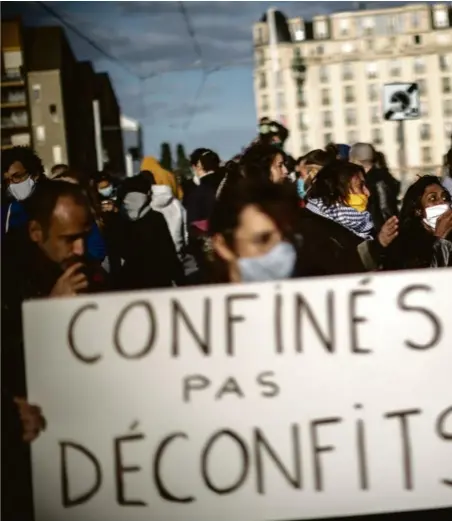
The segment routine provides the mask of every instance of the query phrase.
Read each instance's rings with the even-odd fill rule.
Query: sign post
[[[452,359],[452,325],[450,319],[450,292],[452,271],[439,269],[375,275],[336,277],[283,282],[88,296],[25,303],[24,322],[29,400],[42,407],[48,428],[33,445],[33,478],[36,521],[148,521],[153,518],[162,521],[283,521],[452,507],[452,387],[450,375]]]
[[[417,83],[392,83],[384,85],[383,94],[383,116],[385,120],[393,121],[397,121],[397,140],[399,145],[398,152],[398,159],[402,191],[404,191],[407,180],[406,177],[407,169],[404,120],[418,119],[420,115],[420,111],[419,88]]]

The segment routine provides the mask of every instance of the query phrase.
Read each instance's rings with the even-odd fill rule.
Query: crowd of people
[[[202,284],[254,282],[327,275],[452,266],[452,149],[446,156],[444,179],[431,175],[419,176],[400,199],[400,184],[390,173],[382,155],[371,144],[329,145],[324,149],[313,150],[296,160],[286,154],[283,147],[288,132],[276,122],[261,119],[258,138],[239,155],[225,162],[213,150],[198,147],[190,156],[192,179],[181,179],[163,168],[153,156],[144,158],[140,173],[122,180],[105,173],[82,172],[69,165],[56,165],[46,174],[40,159],[29,147],[14,147],[2,153],[2,396],[3,424],[2,457],[4,497],[2,508],[6,519],[31,519],[30,479],[28,446],[46,425],[39,408],[27,403],[21,305],[28,299],[67,297],[83,293],[194,286]]]

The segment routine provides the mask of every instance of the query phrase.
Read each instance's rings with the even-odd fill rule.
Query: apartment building
[[[282,121],[291,130],[286,150],[296,157],[314,148],[320,148],[330,141],[352,144],[357,141],[370,142],[385,153],[390,167],[397,176],[398,158],[397,123],[383,120],[382,95],[384,84],[398,82],[417,82],[420,88],[421,118],[405,122],[406,158],[409,178],[417,173],[435,171],[442,163],[444,155],[451,145],[452,127],[452,19],[449,4],[425,4],[419,3],[396,8],[366,9],[315,17],[310,21],[297,17],[287,20],[282,13],[275,12],[276,46],[270,46],[270,29],[266,15],[253,28],[255,53],[254,87],[258,119],[265,116]],[[297,57],[302,59],[305,66],[304,81],[300,81],[294,66]]]
[[[1,149],[4,150],[13,146],[33,144],[31,128],[30,107],[28,96],[27,73],[24,61],[24,45],[22,27],[19,20],[2,21],[1,42]]]
[[[96,73],[89,62],[78,62],[62,27],[22,27],[21,20],[12,20],[2,20],[1,85],[1,144],[2,150],[17,145],[28,145],[33,147],[42,160],[47,173],[54,164],[67,163],[73,167],[90,173],[106,168],[118,176],[125,175],[125,165],[119,104],[108,74]]]

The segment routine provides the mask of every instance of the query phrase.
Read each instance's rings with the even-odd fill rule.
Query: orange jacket
[[[156,158],[151,156],[146,156],[148,157],[144,157],[141,166],[141,171],[145,170],[149,171],[153,174],[155,181],[157,185],[165,185],[169,186],[172,190],[174,194],[179,200],[183,198],[183,193],[182,189],[176,180],[174,174],[164,169],[160,164]]]

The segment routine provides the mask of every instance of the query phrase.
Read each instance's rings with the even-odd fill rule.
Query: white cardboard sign
[[[452,270],[437,270],[266,283],[84,297],[25,303],[24,312],[29,399],[42,407],[49,427],[33,445],[33,474],[36,521],[188,521],[280,521],[447,507],[452,505],[452,337],[451,304]]]

